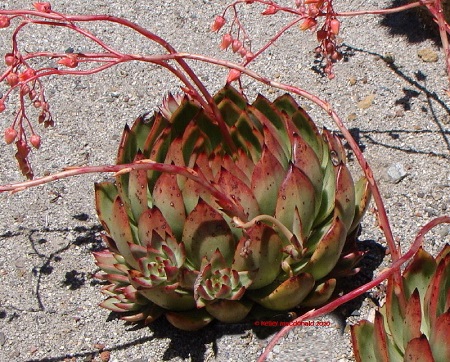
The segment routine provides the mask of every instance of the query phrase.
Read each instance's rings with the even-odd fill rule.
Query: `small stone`
[[[357,83],[357,79],[353,76],[349,78],[349,84],[352,86],[356,84]]]
[[[356,120],[357,116],[356,113],[352,113],[348,115],[347,118],[348,121],[352,121]]]
[[[395,62],[395,58],[394,54],[390,53],[386,53],[384,56],[384,61],[389,64],[393,64]]]
[[[108,362],[110,359],[110,351],[102,351],[100,354],[100,358],[102,362]]]
[[[418,50],[417,55],[425,62],[437,62],[438,60],[438,54],[431,48],[425,48]]]
[[[390,182],[395,183],[395,184],[400,182],[401,180],[407,176],[407,174],[403,165],[404,164],[399,163],[395,163],[390,166],[387,171],[387,175]]]
[[[365,97],[365,98],[361,100],[357,103],[357,107],[361,109],[368,109],[372,104],[375,98],[375,94],[371,94]]]
[[[428,217],[434,217],[439,215],[437,214],[439,214],[437,210],[431,207],[427,207],[423,210],[427,213]]]

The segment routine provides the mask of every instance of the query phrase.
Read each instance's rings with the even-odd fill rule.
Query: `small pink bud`
[[[30,79],[36,75],[36,74],[35,70],[31,68],[27,68],[26,70],[19,74],[19,80],[22,82],[26,81]]]
[[[234,81],[239,79],[241,75],[241,72],[235,69],[231,69],[227,78],[227,83],[230,83]]]
[[[278,12],[278,10],[275,6],[271,5],[267,5],[269,6],[262,12],[262,15],[272,15]]]
[[[58,64],[60,64],[70,68],[74,68],[78,66],[78,56],[75,54],[70,54],[58,60]]]
[[[316,36],[317,34],[317,40],[320,42],[326,38],[327,34],[327,32],[326,31],[321,29],[322,30],[318,30]]]
[[[224,25],[226,21],[224,17],[222,16],[216,16],[215,20],[211,27],[211,30],[214,32],[219,31]]]
[[[245,57],[247,53],[247,50],[242,46],[238,51],[239,55],[242,55],[240,56]]]
[[[32,134],[30,138],[30,142],[34,148],[39,149],[41,144],[41,137],[38,135],[36,134]]]
[[[242,46],[242,42],[240,40],[236,39],[234,39],[232,43],[232,49],[235,54]]]
[[[23,97],[24,96],[30,92],[30,87],[26,84],[22,86],[21,85],[20,92]]]
[[[4,137],[5,141],[7,144],[11,144],[15,140],[17,136],[17,132],[14,128],[10,127],[5,130]]]
[[[0,113],[4,111],[6,108],[5,104],[3,100],[4,99],[0,99]]]
[[[37,93],[36,90],[32,89],[28,94],[30,100],[32,101],[37,97]]]
[[[11,53],[7,53],[5,56],[5,64],[8,66],[12,66],[14,65],[16,61],[16,57]]]
[[[335,35],[337,35],[339,34],[340,26],[340,21],[336,19],[332,19],[330,22],[330,28],[331,32]]]
[[[314,18],[308,17],[299,25],[300,29],[304,31],[305,30],[311,29],[317,25],[317,21]]]
[[[10,21],[9,17],[3,15],[1,16],[0,17],[0,28],[5,28],[9,27],[10,23]]]
[[[231,44],[233,40],[231,34],[227,33],[222,36],[222,41],[220,45],[220,49],[224,50],[228,48]]]
[[[33,3],[34,8],[38,11],[48,13],[52,12],[51,11],[51,4],[48,2],[35,2],[37,3]]]
[[[10,73],[6,78],[6,82],[12,87],[13,87],[18,84],[19,80],[18,75],[15,73]]]

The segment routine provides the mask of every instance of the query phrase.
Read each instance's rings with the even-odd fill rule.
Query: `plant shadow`
[[[420,154],[437,157],[445,159],[450,159],[450,143],[448,126],[450,119],[450,107],[434,92],[430,91],[427,87],[427,75],[418,70],[414,75],[414,78],[408,76],[401,71],[401,67],[392,62],[390,58],[377,53],[357,48],[344,44],[344,47],[350,52],[360,52],[375,56],[382,60],[387,67],[399,78],[405,81],[408,85],[403,88],[403,96],[395,100],[394,104],[402,107],[404,111],[410,110],[413,100],[421,95],[425,95],[426,99],[426,108],[424,105],[421,110],[431,121],[436,126],[436,130],[430,129],[414,129],[394,128],[387,130],[354,128],[348,129],[360,147],[362,151],[366,148],[366,143],[404,152],[410,154]],[[418,145],[428,146],[426,142],[417,142],[413,145],[408,145],[408,142],[397,142],[402,137],[417,141],[417,136],[424,135],[433,134],[435,133],[439,134],[448,152],[439,152],[427,149],[419,149]],[[380,141],[374,136],[378,134],[383,135],[388,135],[393,142],[391,143],[385,140]],[[438,109],[443,110],[447,117],[438,117],[437,112]],[[343,141],[345,146],[349,152],[351,159],[352,154],[348,145]],[[406,137],[413,134],[416,137]]]
[[[391,36],[405,36],[410,43],[419,43],[426,40],[433,40],[436,44],[440,44],[437,26],[433,22],[428,12],[424,6],[419,7],[400,12],[384,15],[380,24],[388,29]],[[394,0],[392,3],[391,8],[393,8],[405,5],[405,0]]]

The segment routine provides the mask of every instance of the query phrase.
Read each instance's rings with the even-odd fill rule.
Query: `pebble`
[[[387,173],[388,179],[391,182],[395,184],[400,182],[401,180],[407,176],[407,174],[404,167],[402,163],[394,163],[387,169]]]
[[[438,54],[431,48],[423,48],[419,50],[418,49],[417,55],[425,62],[437,62],[438,60]]]
[[[357,107],[361,109],[367,109],[372,105],[375,98],[375,94],[370,94],[361,100],[357,103]]]
[[[2,332],[0,332],[0,346],[3,346],[4,345],[6,341],[6,337],[4,333]]]

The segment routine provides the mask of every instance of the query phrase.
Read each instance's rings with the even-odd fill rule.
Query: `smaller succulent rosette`
[[[388,280],[385,304],[375,314],[374,323],[365,320],[352,327],[352,340],[356,361],[413,361],[436,362],[450,361],[450,247],[448,243],[435,259],[427,252],[420,248],[406,268],[402,276],[401,284],[397,284],[391,276]]]

